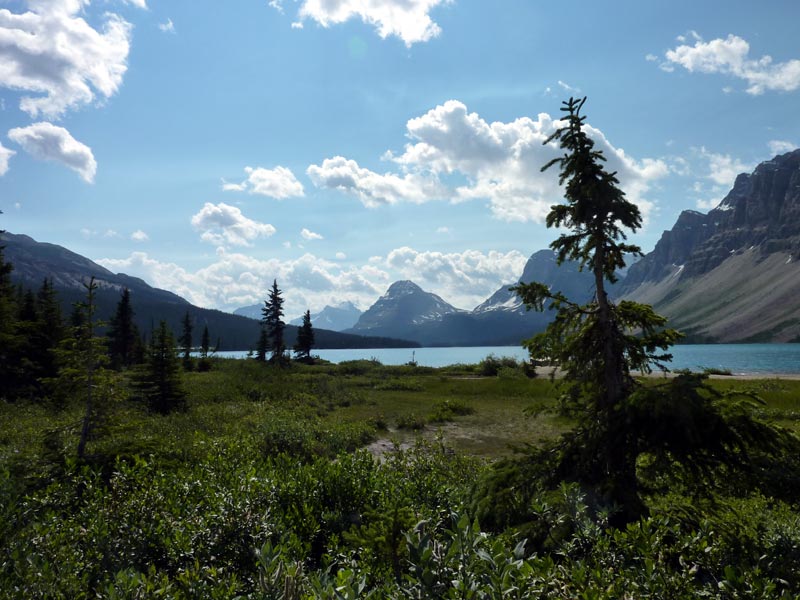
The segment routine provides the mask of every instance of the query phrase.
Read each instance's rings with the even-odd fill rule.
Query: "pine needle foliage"
[[[559,179],[565,190],[565,202],[551,207],[546,225],[568,230],[551,243],[558,262],[575,261],[594,276],[594,295],[582,305],[539,282],[522,283],[513,288],[530,309],[555,311],[555,317],[545,331],[524,342],[532,358],[552,362],[562,371],[562,405],[577,418],[577,427],[553,446],[534,454],[539,466],[533,469],[547,486],[573,480],[587,487],[602,503],[618,506],[617,521],[623,524],[646,513],[643,495],[646,489],[637,465],[648,464],[664,482],[680,471],[686,475],[683,483],[698,488],[714,480],[722,466],[739,471],[750,469],[752,455],[776,459],[798,445],[796,438],[755,420],[751,411],[730,409],[731,398],[717,396],[704,384],[705,376],[685,372],[659,386],[645,385],[635,379],[635,373],[649,373],[654,367],[664,370],[671,357],[667,349],[681,337],[651,306],[627,300],[615,302],[608,297],[607,285],[617,281],[617,271],[625,266],[626,255],[642,255],[640,248],[626,242],[626,231],[636,231],[643,223],[638,207],[626,199],[615,173],[604,169],[605,158],[585,132],[584,98],[563,102],[564,123],[545,143],[558,142],[565,153],[541,168],[560,167]]]

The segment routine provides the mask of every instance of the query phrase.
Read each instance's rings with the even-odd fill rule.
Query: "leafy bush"
[[[454,399],[447,399],[438,403],[434,406],[433,411],[429,414],[428,419],[431,422],[438,423],[452,421],[457,416],[471,415],[476,411],[473,407],[466,404],[462,401]]]

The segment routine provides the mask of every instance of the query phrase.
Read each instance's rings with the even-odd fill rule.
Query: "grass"
[[[216,359],[210,372],[184,374],[184,384],[188,394],[188,411],[164,416],[149,415],[141,404],[120,400],[110,408],[105,434],[91,444],[96,453],[130,455],[158,455],[168,459],[184,460],[204,452],[206,444],[249,436],[292,435],[293,439],[331,438],[329,451],[379,439],[411,443],[418,438],[433,439],[439,437],[456,450],[490,460],[511,454],[514,447],[550,440],[571,427],[571,421],[557,415],[554,384],[549,379],[505,376],[479,377],[474,366],[457,365],[440,369],[405,366],[390,367],[373,361],[356,361],[342,365],[298,365],[282,370],[258,364],[254,361]],[[0,406],[0,462],[45,461],[50,454],[70,455],[77,438],[74,431],[82,416],[80,404],[57,410],[40,404],[20,403]],[[756,395],[765,402],[760,414],[775,423],[800,431],[800,381],[772,379],[742,380],[725,378],[710,381],[719,391],[741,391]],[[271,422],[299,423],[292,432],[269,430]],[[532,415],[525,411],[535,405],[546,408]]]

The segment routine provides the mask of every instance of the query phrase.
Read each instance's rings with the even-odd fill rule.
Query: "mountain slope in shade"
[[[326,305],[320,312],[311,315],[312,324],[314,328],[321,328],[333,331],[341,331],[353,327],[361,316],[362,311],[355,306],[352,302],[347,301],[334,306]],[[302,316],[291,321],[290,324],[298,326],[302,324]]]
[[[85,298],[84,283],[94,276],[98,285],[97,298],[97,319],[108,321],[115,309],[123,289],[127,287],[130,291],[137,327],[146,334],[163,319],[174,332],[181,332],[181,321],[188,310],[194,324],[194,336],[198,344],[204,326],[208,327],[212,344],[219,340],[221,350],[245,350],[255,347],[260,331],[260,323],[255,320],[221,311],[196,307],[176,294],[150,286],[141,279],[112,272],[86,258],[60,246],[38,242],[27,236],[5,232],[0,235],[6,260],[13,265],[12,280],[34,289],[39,288],[45,278],[52,278],[54,287],[58,292],[65,313],[69,314],[72,304]],[[316,348],[356,348],[407,347],[415,344],[402,340],[391,340],[343,334],[318,328],[315,332]],[[294,344],[297,328],[293,326],[286,326],[287,347]]]
[[[622,288],[625,297],[653,304],[656,310],[669,317],[672,326],[685,331],[690,341],[736,342],[753,341],[792,341],[800,339],[800,160],[800,149],[759,164],[752,174],[739,174],[732,189],[716,208],[705,214],[694,211],[683,211],[672,230],[664,232],[653,251],[631,268]]]

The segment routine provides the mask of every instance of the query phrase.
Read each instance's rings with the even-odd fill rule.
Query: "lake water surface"
[[[800,344],[710,344],[706,345],[681,345],[672,347],[673,361],[669,365],[671,370],[682,369],[700,370],[704,368],[728,369],[735,374],[800,374]],[[522,347],[469,347],[423,348],[346,349],[314,350],[314,354],[335,363],[350,360],[374,358],[387,365],[405,364],[413,359],[421,366],[440,367],[458,363],[476,363],[489,355],[514,357],[518,359],[527,359],[527,353]],[[247,352],[218,352],[220,357],[245,358]]]

